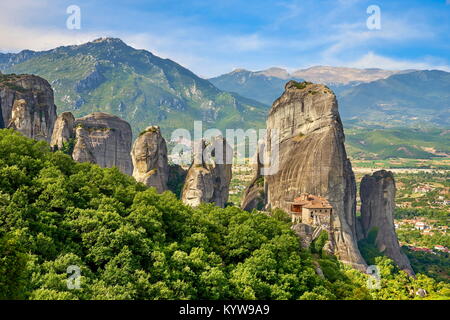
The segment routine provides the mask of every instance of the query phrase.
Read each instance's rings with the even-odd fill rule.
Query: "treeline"
[[[104,169],[88,163],[77,163],[60,151],[52,153],[48,144],[29,139],[12,130],[2,129],[0,136],[0,299],[408,299],[419,298],[415,293],[420,287],[426,290],[430,299],[450,299],[450,286],[421,275],[414,279],[397,270],[391,261],[383,257],[375,257],[381,271],[381,288],[372,290],[367,287],[367,275],[344,266],[333,257],[321,252],[325,238],[314,244],[313,250],[304,250],[282,214],[268,215],[256,212],[249,213],[232,206],[222,209],[209,204],[194,208],[183,205],[172,192],[160,194],[114,169]],[[69,266],[80,269],[80,289],[70,289],[67,283]]]
[[[438,281],[442,281],[450,283],[450,253],[444,253],[432,254],[425,252],[415,252],[407,249],[403,249],[404,253],[408,256],[412,266],[416,272],[421,273],[433,278]]]
[[[444,210],[437,209],[431,208],[396,208],[394,214],[394,219],[410,219],[419,217],[423,217],[431,219],[441,220],[448,223],[450,219],[448,211]]]
[[[437,245],[441,245],[448,248],[450,247],[450,238],[448,234],[439,232],[439,230],[431,231],[435,234],[431,235],[427,234],[422,234],[420,230],[412,230],[398,229],[397,234],[399,241],[403,243],[412,244],[418,247],[423,247],[432,248]]]

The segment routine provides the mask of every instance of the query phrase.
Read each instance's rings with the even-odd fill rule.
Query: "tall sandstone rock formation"
[[[133,169],[130,153],[131,151],[132,133],[130,125],[125,121],[116,116],[99,112],[95,112],[81,118],[77,118],[73,124],[73,136],[76,142],[73,151],[72,156],[75,161],[82,162],[89,162],[97,164],[101,167],[106,168],[116,167],[122,172],[131,176]],[[64,119],[71,119],[69,114],[64,116],[62,114],[58,120],[58,125],[52,138],[56,145],[68,137],[69,130],[65,128],[66,124]],[[70,121],[66,126],[70,126]]]
[[[169,171],[166,142],[161,134],[160,128],[157,126],[150,126],[145,129],[134,142],[131,154],[133,163],[133,177],[139,182],[141,182],[151,187],[155,187],[159,193],[168,190],[167,184],[169,175]]]
[[[53,91],[50,85],[45,79],[32,75],[4,75],[0,74],[0,128],[12,128],[31,138],[38,140],[50,141],[57,115],[56,110]]]
[[[252,211],[253,209],[262,210],[265,208],[266,202],[265,197],[264,182],[264,178],[261,173],[262,165],[262,156],[264,153],[265,144],[262,141],[258,146],[258,150],[254,156],[253,173],[253,177],[250,183],[244,192],[241,203],[241,209],[248,211]]]
[[[104,168],[116,167],[122,172],[131,176],[133,169],[130,152],[131,148],[132,132],[129,124],[125,121],[116,116],[99,112],[92,113],[84,117],[75,119],[71,112],[63,112],[58,117],[56,121],[50,143],[53,148],[61,149],[65,143],[71,140],[75,142],[72,153],[72,157],[75,161],[95,163]]]
[[[194,160],[188,171],[182,193],[182,201],[186,204],[193,206],[197,206],[201,203],[214,203],[220,207],[225,207],[229,194],[229,187],[232,175],[232,150],[223,137],[216,137],[210,144],[202,140],[195,145],[194,150]]]
[[[278,129],[279,143],[279,169],[275,174],[265,176],[267,204],[269,208],[280,208],[290,212],[290,202],[302,193],[309,193],[324,197],[333,205],[332,237],[331,241],[335,253],[343,262],[361,270],[365,270],[366,264],[360,253],[357,245],[356,230],[356,185],[354,175],[344,147],[344,135],[342,123],[339,115],[337,102],[334,93],[324,85],[289,81],[285,87],[285,92],[274,103],[269,113],[267,124],[267,136],[266,149],[269,157],[273,157],[276,142],[272,140],[272,133]]]
[[[50,144],[52,147],[56,147],[57,149],[61,149],[66,142],[67,144],[70,140],[75,138],[74,126],[75,120],[74,115],[70,112],[62,112],[57,118],[54,127]]]
[[[362,238],[366,238],[371,230],[378,229],[376,243],[378,249],[390,258],[394,260],[400,268],[405,270],[410,274],[414,274],[413,270],[407,257],[401,250],[395,231],[393,214],[395,207],[395,200],[396,188],[393,173],[385,170],[381,170],[369,175],[364,176],[360,185],[361,209],[361,218]]]

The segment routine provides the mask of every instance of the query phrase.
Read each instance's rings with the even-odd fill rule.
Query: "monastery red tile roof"
[[[298,197],[294,199],[294,205],[300,205],[308,209],[331,209],[332,207],[328,201],[328,200],[322,197],[306,193],[303,193]]]

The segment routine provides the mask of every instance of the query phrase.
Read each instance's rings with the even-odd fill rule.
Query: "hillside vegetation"
[[[343,68],[327,68],[320,70],[319,66],[319,72],[313,76],[303,72],[295,72],[291,75],[280,78],[275,75],[269,75],[263,72],[253,72],[245,70],[237,70],[209,80],[220,89],[237,92],[242,96],[257,100],[270,105],[283,93],[284,85],[288,80],[302,78],[315,83],[322,83],[328,85],[336,94],[339,104],[340,113],[345,123],[351,121],[363,126],[374,125],[386,127],[411,127],[416,126],[433,127],[438,126],[447,128],[450,124],[450,73],[438,70],[405,71],[398,73],[377,69],[350,69],[363,77],[358,81],[345,81],[347,71]]]
[[[435,128],[425,128],[421,129],[415,128],[368,128],[356,127],[349,125],[345,130],[348,152],[354,159],[378,159],[399,158],[422,159],[429,159],[439,157],[448,157],[450,154],[450,130]]]
[[[242,96],[250,98],[270,106],[283,92],[286,82],[291,79],[280,78],[273,76],[269,76],[261,72],[253,72],[245,70],[237,70],[230,73],[209,79],[208,80],[218,88],[226,91],[235,92]],[[303,81],[301,78],[292,77],[292,80]]]
[[[414,279],[397,270],[389,259],[378,257],[377,263],[381,269],[381,289],[369,290],[366,285],[367,276],[359,272],[342,266],[336,259],[321,252],[321,244],[315,244],[312,251],[301,249],[298,240],[281,214],[272,217],[258,212],[248,213],[233,206],[222,209],[207,204],[195,209],[184,205],[170,192],[159,194],[152,188],[148,189],[115,169],[104,169],[88,163],[77,163],[61,152],[51,152],[48,144],[29,139],[12,130],[2,129],[0,133],[0,259],[0,298],[5,299],[408,299],[419,298],[413,293],[421,287],[428,292],[427,298],[450,298],[450,290],[448,286],[421,275]],[[68,266],[78,266],[81,272],[80,289],[67,289]],[[319,265],[325,276],[320,276],[315,272]]]
[[[338,96],[341,114],[344,119],[354,119],[361,123],[370,124],[380,124],[390,126],[408,126],[415,125],[448,127],[450,123],[450,73],[437,70],[424,70],[401,74],[393,75],[387,78],[355,86],[341,92]]]
[[[203,79],[170,59],[163,59],[145,50],[137,50],[114,38],[102,38],[81,45],[67,46],[39,52],[25,50],[16,54],[0,54],[0,70],[4,73],[31,73],[41,76],[50,82],[55,92],[55,102],[59,112],[70,111],[77,117],[98,111],[117,115],[130,123],[135,137],[149,125],[159,125],[165,138],[169,139],[173,130],[179,128],[192,129],[194,120],[202,120],[204,128],[233,129],[264,128],[269,107],[283,92],[286,81],[299,78],[277,68],[256,72],[239,70],[207,80]],[[426,159],[450,153],[448,141],[450,112],[450,73],[438,70],[410,71],[392,75],[383,80],[378,78],[387,76],[392,72],[375,69],[358,70],[327,67],[319,67],[305,70],[317,83],[325,81],[337,95],[340,114],[345,124],[349,154],[356,159],[420,158]],[[363,81],[376,80],[371,82],[349,81],[336,81],[353,75]]]
[[[0,62],[0,70],[4,73],[31,73],[42,77],[50,82],[55,92],[55,103],[58,107],[58,113],[69,110],[77,117],[96,111],[114,114],[128,121],[132,127],[135,136],[150,124],[158,124],[167,137],[174,129],[181,128],[192,129],[194,120],[202,120],[204,126],[222,129],[229,128],[261,128],[265,120],[266,105],[237,95],[219,90],[208,81],[197,76],[189,70],[169,59],[163,59],[145,50],[137,50],[127,45],[119,39],[111,38],[102,38],[80,45],[60,47],[48,51],[10,57],[14,63]]]

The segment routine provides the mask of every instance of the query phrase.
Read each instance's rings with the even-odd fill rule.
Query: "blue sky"
[[[103,0],[92,1],[82,0],[15,0],[2,3],[0,13],[0,52],[15,52],[25,49],[43,50],[62,45],[82,43],[101,36],[119,37],[134,47],[147,50],[165,58],[171,58],[201,76],[208,77],[228,72],[236,68],[259,70],[274,66],[283,67],[292,70],[317,65],[364,67],[376,67],[390,69],[406,69],[410,68],[427,69],[435,68],[450,71],[450,0],[410,0],[406,1],[384,0],[294,0],[278,1],[256,0],[197,0],[187,1],[129,0],[125,1]],[[66,8],[70,5],[78,5],[81,10],[81,30],[68,30],[66,26]],[[381,12],[381,30],[369,30],[365,22],[369,16],[366,11],[369,5],[379,5]]]

